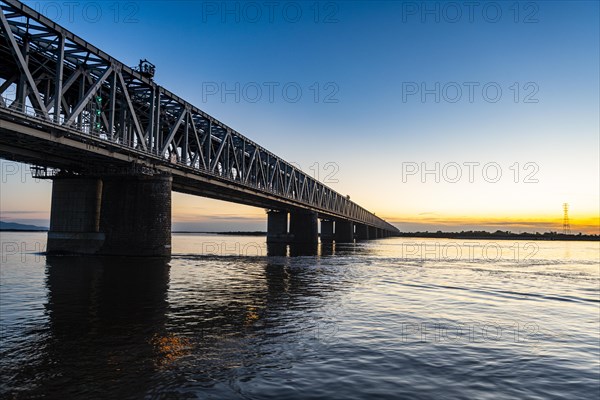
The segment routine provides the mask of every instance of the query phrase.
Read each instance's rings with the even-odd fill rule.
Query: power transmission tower
[[[566,234],[571,234],[570,224],[568,214],[568,207],[569,207],[568,203],[563,203],[563,234],[568,235]]]

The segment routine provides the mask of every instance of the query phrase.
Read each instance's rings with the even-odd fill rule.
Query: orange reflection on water
[[[256,313],[257,309],[256,307],[248,306],[247,311],[245,315],[244,322],[245,326],[249,326],[251,325],[260,318],[259,314],[257,312]]]
[[[179,337],[173,334],[169,334],[165,336],[160,336],[156,333],[149,342],[154,346],[154,347],[158,355],[156,361],[157,366],[165,366],[172,363],[181,357],[191,353],[191,344],[188,339]]]

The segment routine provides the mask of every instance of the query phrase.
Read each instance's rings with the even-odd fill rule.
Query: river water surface
[[[480,399],[549,398],[594,399],[600,397],[600,248],[598,242],[524,241],[467,241],[443,239],[392,238],[334,246],[321,245],[314,254],[311,249],[267,249],[263,237],[186,234],[173,235],[173,257],[167,261],[153,259],[43,256],[45,233],[3,233],[0,276],[0,398],[62,398],[337,399]]]

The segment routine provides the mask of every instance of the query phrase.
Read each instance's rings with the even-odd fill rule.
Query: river
[[[394,238],[334,246],[321,244],[318,249],[267,249],[263,237],[198,234],[173,234],[173,257],[169,260],[154,259],[44,256],[45,233],[1,232],[0,305],[0,398],[53,398],[360,399],[480,399],[549,398],[590,399],[600,394],[600,242],[506,241]]]

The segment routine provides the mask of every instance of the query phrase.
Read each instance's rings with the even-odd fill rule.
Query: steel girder
[[[396,228],[270,152],[236,131],[127,66],[16,0],[0,0],[0,57],[0,107],[27,114],[29,118],[50,123],[149,154],[170,163],[193,168],[199,174],[207,174],[228,180],[244,188],[253,188],[298,204],[300,208],[305,205],[331,215],[387,230],[397,232]]]

